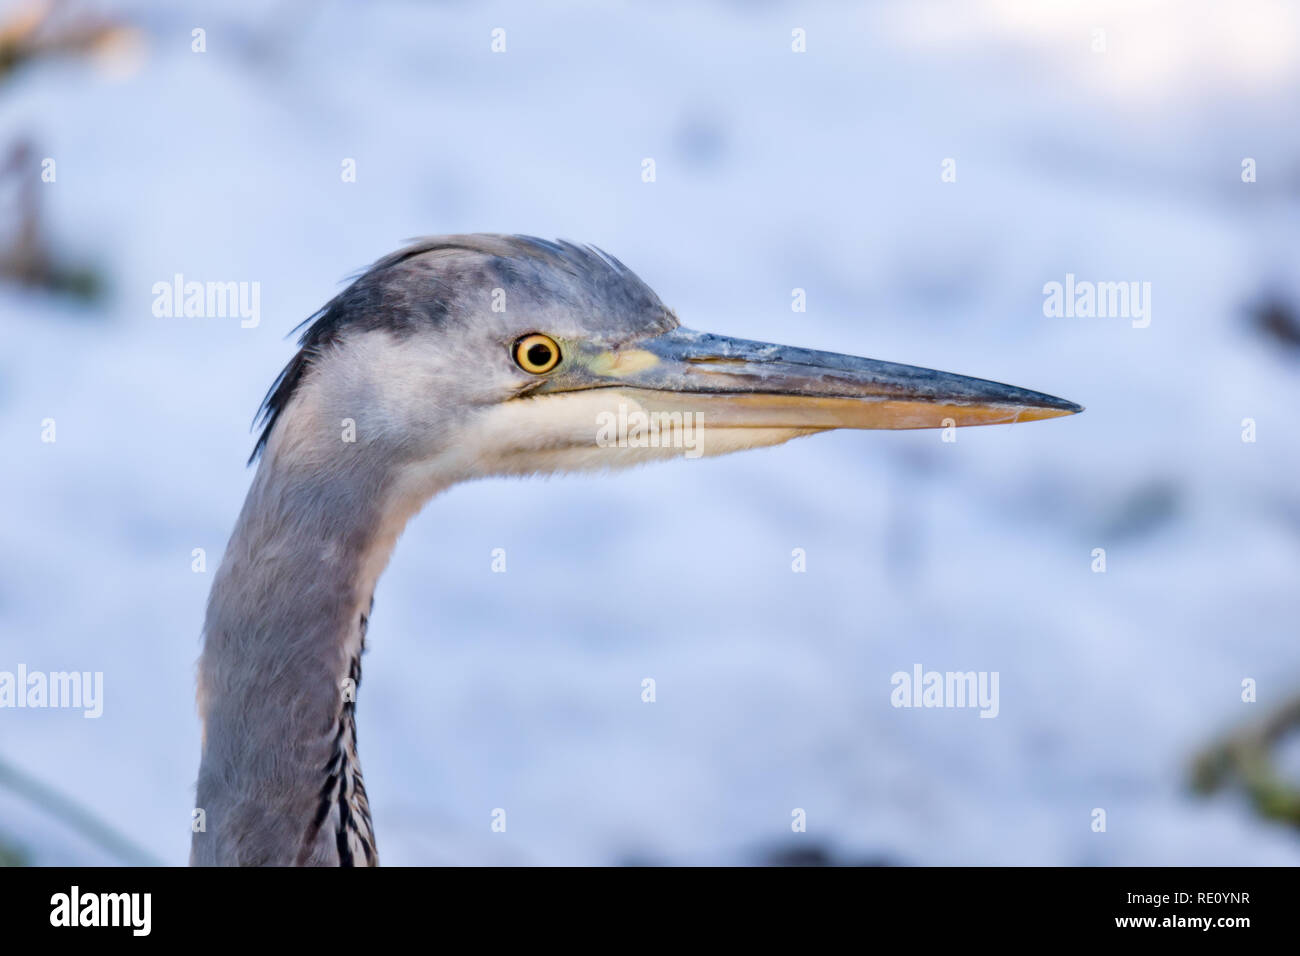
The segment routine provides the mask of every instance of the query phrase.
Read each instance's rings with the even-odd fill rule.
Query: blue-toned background
[[[293,346],[284,336],[356,270],[417,234],[516,231],[595,243],[629,264],[690,327],[937,367],[1051,392],[1087,405],[1085,415],[1051,422],[940,433],[833,433],[746,455],[591,477],[474,483],[438,497],[409,527],[377,592],[359,708],[360,749],[382,858],[389,863],[759,862],[814,851],[835,862],[1050,864],[1300,863],[1298,832],[1260,818],[1234,790],[1199,798],[1188,789],[1194,755],[1300,691],[1299,328],[1300,10],[1288,3],[485,3],[75,4],[130,29],[89,55],[39,56],[0,76],[0,152],[30,144],[0,181],[6,248],[26,248],[18,213],[34,196],[48,269],[94,276],[98,293],[10,268],[0,287],[0,669],[104,671],[105,714],[0,709],[0,762],[73,800],[163,862],[185,862],[200,740],[192,692],[206,592],[249,481],[250,417]],[[0,844],[29,863],[119,862],[43,802],[0,786]],[[892,708],[890,675],[923,668],[1000,672],[1000,714]],[[261,322],[154,317],[152,285],[173,277],[261,283]],[[1151,283],[1151,323],[1043,316],[1043,287],[1066,277]],[[1300,780],[1300,747],[1280,751],[1281,772]],[[56,159],[57,181],[39,183],[42,157]],[[790,833],[794,807],[807,810],[808,833]],[[191,550],[206,548],[208,573],[191,572]],[[489,831],[495,807],[508,810],[508,832]],[[642,678],[657,681],[657,703],[640,702]],[[489,572],[497,547],[508,550],[508,573]],[[806,549],[807,573],[791,573],[792,549]],[[1241,702],[1243,679],[1257,681],[1259,703]],[[807,312],[791,311],[792,288],[807,290]],[[57,442],[40,442],[44,418],[57,420]],[[356,159],[357,182],[340,181],[343,159]],[[1093,573],[1093,548],[1106,548],[1107,573]],[[1092,809],[1107,810],[1107,832],[1092,832]],[[506,29],[506,53],[490,52],[495,27]],[[806,30],[807,53],[791,52],[793,29]],[[206,53],[191,52],[193,28],[206,30]]]

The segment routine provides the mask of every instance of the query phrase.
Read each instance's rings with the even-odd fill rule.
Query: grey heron
[[[261,409],[256,472],[210,592],[197,682],[204,739],[195,801],[205,823],[192,837],[191,863],[205,865],[366,865],[378,860],[357,752],[355,698],[374,587],[406,522],[430,497],[458,482],[483,477],[615,468],[687,454],[676,437],[693,421],[700,454],[713,455],[772,445],[830,429],[930,428],[1017,422],[1070,415],[1081,406],[1043,393],[924,368],[690,331],[629,268],[594,247],[515,236],[484,234],[427,238],[377,261],[306,323],[299,350],[275,381]],[[636,419],[636,429],[600,436],[611,416]],[[646,441],[651,421],[664,425]]]

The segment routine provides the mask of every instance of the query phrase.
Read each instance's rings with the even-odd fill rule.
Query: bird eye
[[[516,362],[523,370],[533,374],[542,374],[550,371],[557,365],[561,357],[558,344],[548,336],[538,333],[525,336],[517,341],[513,348],[513,355]]]

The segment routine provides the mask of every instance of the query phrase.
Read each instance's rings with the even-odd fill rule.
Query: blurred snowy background
[[[1087,405],[1081,417],[1030,425],[964,430],[947,445],[938,432],[829,434],[739,456],[598,477],[465,485],[435,500],[409,528],[377,593],[359,708],[360,751],[385,863],[742,863],[801,860],[914,864],[1300,864],[1298,830],[1260,816],[1239,787],[1199,796],[1189,787],[1196,754],[1300,692],[1300,440],[1300,229],[1300,8],[1287,2],[691,3],[146,3],[64,4],[33,32],[30,3],[0,6],[0,449],[0,669],[103,671],[105,712],[0,709],[0,857],[39,864],[129,862],[72,824],[56,793],[162,862],[185,863],[200,741],[192,690],[206,592],[249,481],[250,417],[293,347],[284,336],[368,262],[418,234],[501,230],[593,242],[627,262],[694,328],[932,366],[1043,390]],[[890,675],[923,668],[1000,672],[1000,714],[892,708]],[[261,322],[154,317],[152,286],[174,276],[261,283]],[[1152,283],[1150,327],[1115,318],[1044,318],[1043,285],[1065,278]],[[1300,781],[1300,747],[1281,746],[1278,773]],[[508,833],[489,831],[494,807],[508,809]],[[508,574],[489,572],[496,547],[508,549]],[[640,702],[642,678],[657,680],[657,703]],[[790,832],[794,807],[807,810],[808,833]],[[791,549],[806,549],[807,573],[791,573]],[[207,549],[207,573],[191,571],[192,549]],[[807,312],[791,311],[793,288],[807,289]],[[1242,703],[1244,679],[1257,681],[1259,703]],[[1093,548],[1106,548],[1107,573],[1093,573]],[[1107,810],[1107,832],[1092,832],[1093,808]],[[1242,182],[1242,159],[1256,160],[1257,183]],[[492,29],[505,29],[506,53],[491,52]]]

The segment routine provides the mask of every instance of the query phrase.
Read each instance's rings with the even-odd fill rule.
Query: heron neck
[[[199,668],[199,708],[205,729],[196,805],[205,818],[206,830],[193,834],[193,863],[283,864],[362,864],[376,862],[368,804],[356,754],[355,703],[373,588],[406,521],[435,488],[406,488],[398,474],[369,473],[357,464],[345,472],[289,466],[273,446],[262,460],[213,584],[204,629],[204,647]]]

